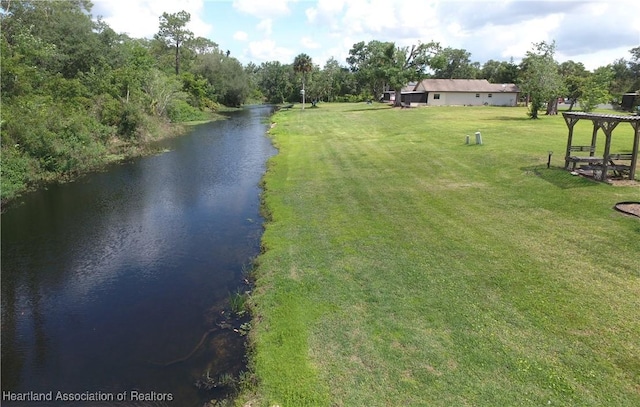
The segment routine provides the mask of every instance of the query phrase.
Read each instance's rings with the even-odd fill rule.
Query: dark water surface
[[[265,134],[270,107],[252,107],[229,115],[230,119],[196,126],[191,134],[164,142],[170,152],[111,167],[105,172],[87,176],[72,184],[55,185],[26,197],[23,203],[2,214],[1,266],[2,342],[2,405],[80,405],[158,405],[197,406],[214,394],[197,389],[193,384],[207,369],[213,377],[227,371],[236,373],[242,368],[243,342],[237,333],[227,329],[208,336],[204,345],[188,360],[165,367],[156,366],[188,355],[227,305],[230,294],[241,287],[243,269],[258,252],[262,226],[259,211],[259,182],[264,172],[266,161],[275,151]],[[114,396],[114,403],[28,403],[8,402],[9,393],[32,392],[74,393],[97,392]],[[170,393],[172,402],[131,402],[131,390],[146,393],[155,401]],[[117,395],[127,392],[124,402],[117,402]]]

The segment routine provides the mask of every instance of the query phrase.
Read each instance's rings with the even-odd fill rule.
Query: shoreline
[[[27,185],[10,198],[3,198],[0,203],[0,213],[4,213],[17,205],[20,205],[20,201],[30,194],[54,184],[62,184],[74,182],[86,175],[105,171],[111,165],[117,165],[136,158],[150,156],[167,152],[155,145],[162,141],[183,136],[188,133],[190,127],[219,120],[227,120],[225,114],[235,110],[231,109],[218,112],[212,112],[209,119],[205,120],[173,123],[164,123],[160,125],[156,134],[152,136],[148,134],[142,137],[143,141],[139,143],[131,143],[115,138],[111,141],[111,145],[107,146],[107,150],[100,163],[81,171],[74,171],[58,174],[44,172],[40,174],[40,178]]]

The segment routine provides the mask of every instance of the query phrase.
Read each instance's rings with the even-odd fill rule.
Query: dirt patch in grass
[[[640,186],[640,182],[634,180],[618,177],[608,177],[606,181],[609,184],[615,186]],[[571,173],[574,175],[579,175],[589,179],[596,180],[594,173],[594,171],[590,170],[583,170],[581,169]]]
[[[640,217],[640,202],[622,202],[624,203],[619,203],[614,206],[617,210],[627,214],[633,215],[639,217]]]
[[[607,181],[612,185],[615,186],[640,186],[640,182],[634,180],[624,179],[611,179]]]

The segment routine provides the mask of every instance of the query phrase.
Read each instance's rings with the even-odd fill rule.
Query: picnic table
[[[640,116],[626,116],[603,114],[597,114],[581,112],[562,112],[569,130],[565,158],[565,169],[574,171],[578,164],[584,163],[583,169],[591,169],[600,174],[596,178],[606,182],[609,170],[618,176],[628,176],[632,181],[635,176],[635,170],[637,166],[638,154],[640,147]],[[624,122],[630,123],[634,131],[633,145],[630,153],[611,153],[612,132],[619,124]],[[593,126],[591,141],[590,145],[573,145],[574,125],[581,119],[592,120]],[[595,155],[598,130],[602,130],[605,136],[605,144],[603,153],[600,157]],[[576,152],[582,152],[584,155],[577,155]]]

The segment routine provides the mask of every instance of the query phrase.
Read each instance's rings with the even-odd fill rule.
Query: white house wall
[[[448,92],[429,92],[428,96],[427,105],[437,106],[470,105],[479,106],[484,104],[498,106],[517,106],[517,93],[492,93],[492,97],[488,97],[489,93],[479,93],[479,97],[476,97],[476,93]],[[440,99],[434,99],[434,95],[438,94],[440,95]]]
[[[500,106],[517,106],[517,93],[493,93],[492,98],[488,98],[489,102],[489,105]]]

